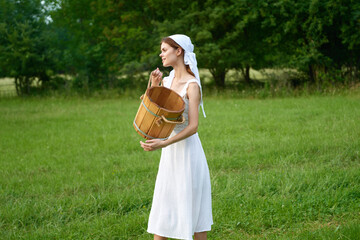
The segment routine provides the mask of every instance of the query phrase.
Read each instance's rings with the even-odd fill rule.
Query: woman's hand
[[[151,140],[146,140],[145,143],[141,141],[140,142],[141,146],[144,150],[145,151],[153,151],[167,146],[165,141],[163,140],[157,139],[153,139]]]
[[[162,77],[163,73],[157,68],[155,70],[151,72],[151,76],[152,86],[159,86],[159,84],[162,79]]]

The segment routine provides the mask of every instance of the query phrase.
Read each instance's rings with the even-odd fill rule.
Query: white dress
[[[206,158],[197,132],[187,138],[172,144],[162,149],[158,172],[156,180],[152,204],[148,224],[147,232],[165,237],[179,239],[193,239],[194,232],[210,231],[213,223],[211,196],[211,187],[209,171]],[[189,101],[185,96],[189,82],[196,82],[196,80],[189,80],[180,94],[183,98],[185,102],[185,110],[183,114],[186,120],[183,124],[178,124],[170,136],[170,138],[178,133],[188,125],[188,113]],[[172,80],[167,76],[163,80],[164,86],[170,88]]]

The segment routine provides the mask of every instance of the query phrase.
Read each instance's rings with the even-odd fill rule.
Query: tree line
[[[35,79],[41,82],[41,88],[57,88],[67,83],[63,76],[72,76],[72,87],[89,90],[103,88],[128,88],[145,79],[144,73],[162,65],[159,57],[161,37],[177,33],[183,33],[191,37],[194,44],[199,66],[210,71],[214,84],[218,87],[224,87],[227,73],[232,69],[242,74],[245,85],[250,85],[254,82],[250,76],[250,69],[279,68],[295,68],[300,75],[300,81],[310,83],[359,81],[360,53],[360,2],[352,0],[209,0],[185,2],[178,0],[171,1],[157,0],[77,0],[0,0],[0,77],[11,77],[15,79],[18,95],[29,93],[33,90],[31,84]]]

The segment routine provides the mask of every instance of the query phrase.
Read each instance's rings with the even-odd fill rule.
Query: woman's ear
[[[179,47],[176,49],[176,55],[179,56],[181,55],[183,50]]]

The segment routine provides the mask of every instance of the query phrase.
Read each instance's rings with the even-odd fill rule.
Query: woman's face
[[[161,57],[162,61],[164,67],[173,66],[175,62],[176,64],[177,58],[176,49],[175,49],[168,44],[164,42],[161,45],[161,53],[159,56]]]

